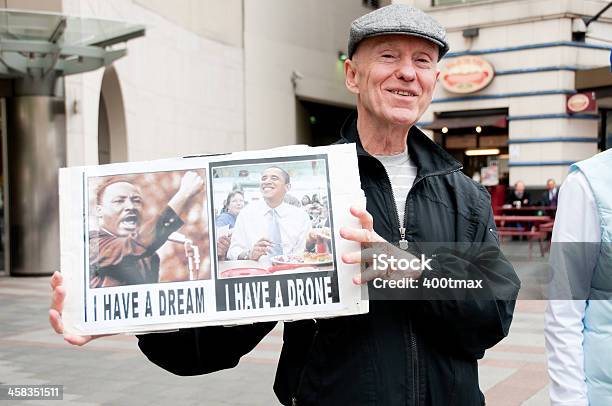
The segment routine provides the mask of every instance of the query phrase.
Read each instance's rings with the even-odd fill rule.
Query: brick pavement
[[[270,405],[279,404],[271,390],[282,341],[282,323],[278,325],[253,351],[243,358],[238,367],[201,377],[178,377],[166,372],[147,361],[137,348],[135,336],[114,336],[94,341],[82,348],[71,347],[51,331],[47,321],[49,298],[48,278],[14,278],[0,275],[0,326],[0,382],[7,384],[64,384],[64,404],[73,405],[153,404],[218,405]],[[518,302],[514,320],[509,336],[489,351],[479,363],[480,385],[487,399],[487,404],[496,406],[527,405],[545,405],[549,404],[543,333],[543,312],[547,302],[540,300],[523,300]],[[525,281],[541,278],[542,258],[528,263],[522,262],[524,257],[520,247],[506,247],[527,292],[534,290],[527,297],[538,296],[532,284],[525,286]],[[18,405],[42,404],[35,401],[19,401]]]

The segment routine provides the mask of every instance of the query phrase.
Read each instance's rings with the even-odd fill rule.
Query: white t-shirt
[[[413,184],[417,174],[417,167],[410,159],[407,148],[402,153],[394,155],[373,155],[384,165],[390,180],[397,209],[400,226],[403,227],[404,223],[405,209],[406,200],[409,192]]]

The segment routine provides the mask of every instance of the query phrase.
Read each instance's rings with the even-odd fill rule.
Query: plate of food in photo
[[[327,265],[333,263],[333,257],[331,253],[314,253],[306,252],[306,253],[295,255],[280,255],[274,256],[270,259],[274,265],[299,265],[303,264],[312,265]]]

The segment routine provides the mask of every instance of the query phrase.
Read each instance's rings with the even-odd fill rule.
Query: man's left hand
[[[392,279],[411,278],[415,279],[421,277],[421,272],[413,271],[399,271],[394,269],[378,270],[370,265],[373,254],[381,254],[394,255],[398,258],[403,258],[414,259],[415,257],[408,252],[400,249],[388,242],[376,233],[373,229],[373,217],[364,209],[354,206],[350,208],[351,214],[359,219],[362,229],[342,227],[339,232],[342,238],[360,243],[362,246],[375,243],[376,250],[369,254],[365,254],[363,250],[342,254],[342,261],[347,264],[362,264],[362,273],[353,277],[353,283],[358,284],[364,284],[376,278]]]
[[[340,228],[340,234],[342,238],[364,244],[376,242],[387,242],[373,230],[373,218],[367,210],[353,205],[350,209],[351,214],[359,219],[361,225],[361,229],[344,227]],[[362,261],[362,255],[361,251],[356,251],[354,252],[346,253],[342,255],[343,262],[347,264],[360,264]],[[364,278],[364,275],[356,275],[353,279],[353,283],[358,284],[367,283],[370,279]]]

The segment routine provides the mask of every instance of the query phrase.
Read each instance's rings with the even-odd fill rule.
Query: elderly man
[[[273,166],[266,169],[262,172],[260,180],[260,190],[264,201],[255,201],[246,206],[238,215],[227,254],[227,259],[245,259],[258,260],[263,256],[271,256],[285,254],[301,254],[305,252],[307,237],[311,228],[309,216],[304,210],[284,202],[285,197],[291,186],[289,174],[281,168]]]
[[[525,206],[529,205],[531,203],[530,198],[530,194],[525,191],[525,184],[521,181],[517,181],[514,186],[513,190],[509,193],[506,199],[506,204],[510,204],[518,207]]]
[[[367,209],[353,207],[350,212],[361,221],[361,229],[342,228],[342,238],[365,243],[388,241],[404,249],[412,243],[443,242],[487,243],[497,249],[497,239],[489,197],[484,189],[462,174],[460,164],[416,128],[415,124],[430,103],[438,75],[437,62],[448,50],[444,29],[429,16],[410,6],[395,4],[377,10],[354,21],[351,26],[349,41],[349,58],[345,63],[346,85],[357,97],[357,116],[348,120],[341,131],[341,143],[356,142],[362,188],[367,198]],[[473,292],[465,291],[454,300],[370,301],[370,313],[365,315],[288,323],[284,324],[284,344],[276,375],[275,392],[282,404],[305,405],[483,405],[485,400],[479,389],[477,362],[485,350],[503,338],[508,332],[519,282],[511,266],[498,252],[480,259],[476,271],[485,284],[478,300],[474,300]],[[187,329],[172,333],[139,336],[139,346],[151,361],[172,372],[184,375],[201,374],[233,367],[274,327],[274,323],[260,323],[248,326]],[[452,271],[464,271],[469,268],[461,258],[456,258],[453,266],[435,266],[429,275],[455,276]],[[369,268],[353,281],[364,284],[376,277],[393,277],[394,272],[383,275],[372,273]],[[349,263],[361,262],[360,252],[342,254],[343,261]],[[69,337],[78,345],[90,339]],[[203,348],[216,349],[207,353]]]
[[[98,189],[96,211],[100,229],[91,232],[89,236],[90,268],[90,286],[93,288],[158,282],[160,260],[156,252],[166,241],[169,235],[180,228],[183,223],[180,217],[191,197],[202,189],[203,181],[195,172],[187,172],[183,177],[178,191],[170,200],[167,207],[159,216],[143,221],[142,214],[144,200],[138,187],[126,179],[119,178],[103,183]]]

